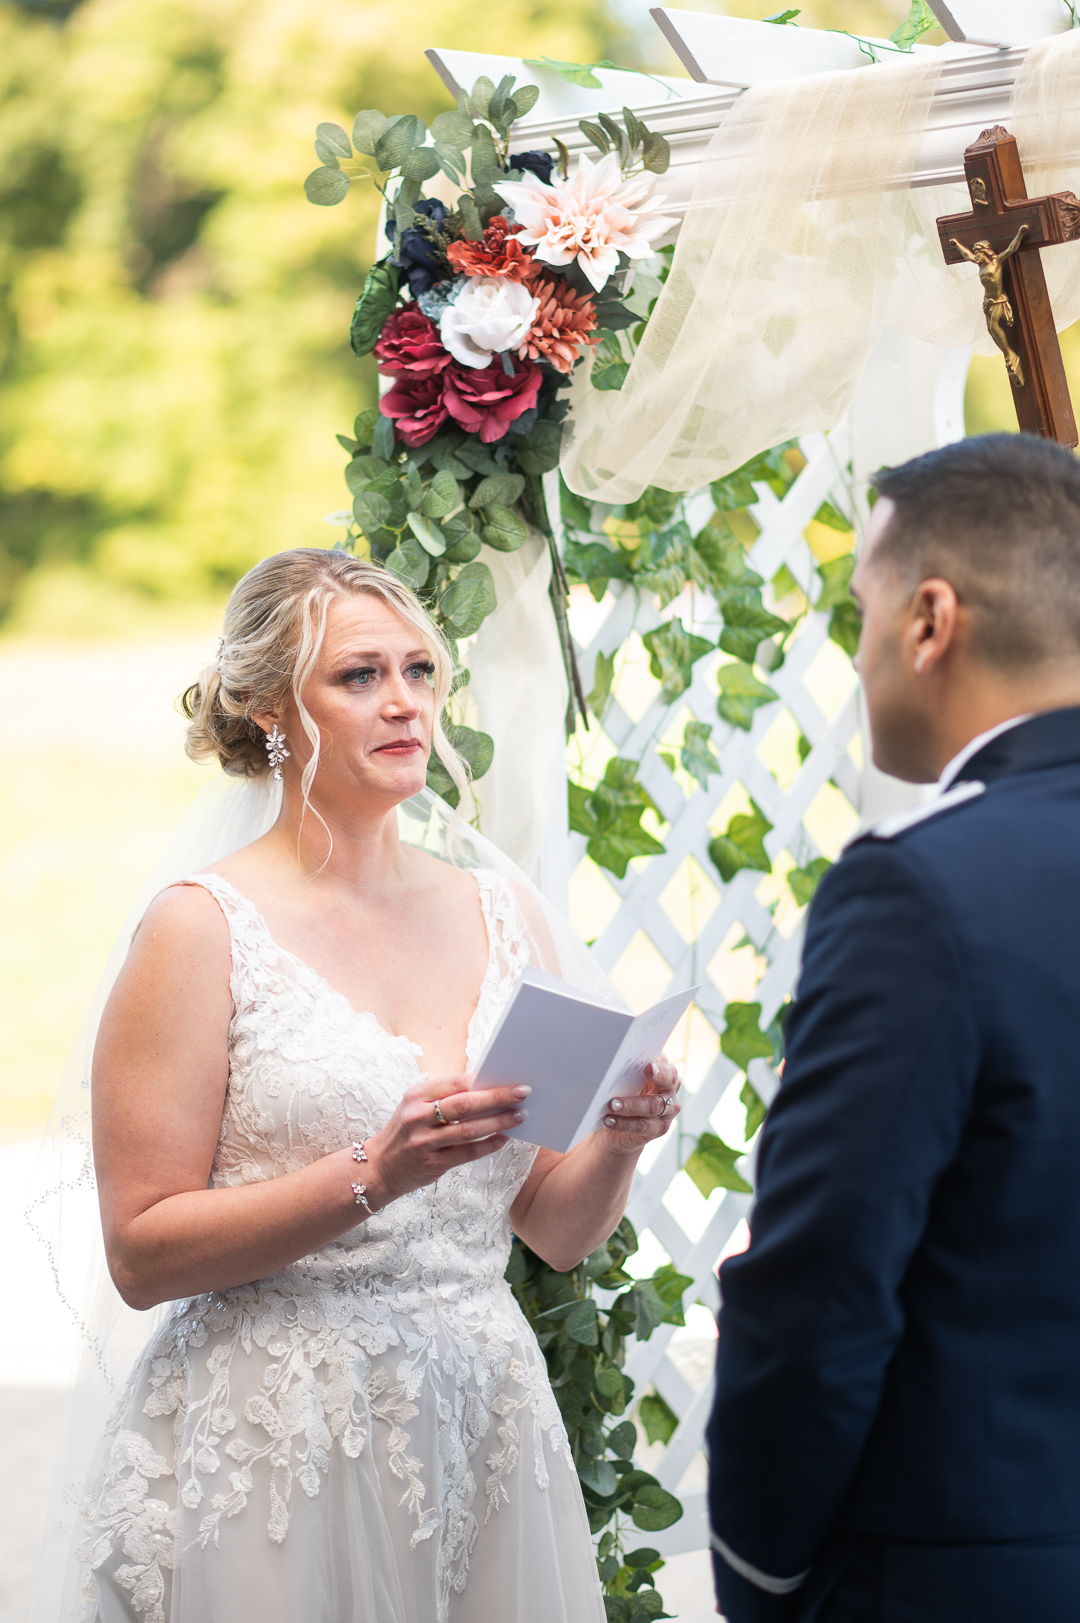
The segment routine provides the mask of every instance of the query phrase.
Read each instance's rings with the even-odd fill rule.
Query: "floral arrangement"
[[[359,414],[352,436],[338,436],[351,458],[345,473],[353,504],[343,548],[379,560],[420,594],[452,642],[472,635],[495,606],[494,582],[482,550],[514,551],[526,543],[530,524],[548,538],[553,564],[552,597],[571,690],[568,729],[586,708],[566,620],[567,585],[544,502],[542,475],[558,466],[569,376],[589,350],[599,347],[604,387],[618,387],[626,367],[614,335],[640,322],[621,300],[625,275],[675,223],[652,194],[653,177],[668,168],[668,143],[624,108],[621,123],[605,114],[580,126],[600,156],[580,155],[572,169],[567,149],[511,151],[511,129],[535,104],[539,91],[508,76],[498,86],[483,76],[428,128],[412,113],[391,118],[371,109],[357,113],[350,136],[337,124],[319,124],[315,146],[321,165],[305,181],[306,196],[321,207],[340,203],[355,181],[370,177],[386,199],[388,252],[371,268],[353,314],[350,343],[358,357],[373,353],[387,385],[377,408]],[[491,763],[491,739],[448,722],[449,736],[479,778]],[[448,799],[457,794],[440,763],[433,759],[428,781]],[[441,196],[422,196],[428,181]]]

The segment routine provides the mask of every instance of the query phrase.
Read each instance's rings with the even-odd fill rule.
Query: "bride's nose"
[[[409,684],[401,672],[391,673],[390,678],[383,690],[383,714],[391,717],[412,719],[418,716],[421,710],[420,697],[414,686]]]

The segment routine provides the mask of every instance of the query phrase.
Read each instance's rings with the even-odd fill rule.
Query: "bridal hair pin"
[[[221,668],[221,660],[225,644],[225,640],[223,636],[219,636],[216,640],[216,647],[214,663],[220,673]]]
[[[265,745],[274,780],[282,782],[281,763],[284,759],[290,758],[290,752],[285,748],[286,736],[279,728],[275,721],[272,731],[266,736]]]

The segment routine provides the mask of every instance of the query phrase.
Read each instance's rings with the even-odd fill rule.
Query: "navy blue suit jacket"
[[[720,1600],[732,1623],[812,1615],[807,1598],[837,1536],[937,1543],[1020,1539],[1080,1531],[1080,708],[1041,714],[989,742],[961,772],[987,787],[891,836],[858,839],[823,879],[810,911],[800,986],[789,1020],[786,1071],[762,1134],[750,1249],[723,1264],[717,1387],[710,1427],[711,1501]],[[760,1579],[795,1579],[810,1570],[810,1581],[789,1593]]]

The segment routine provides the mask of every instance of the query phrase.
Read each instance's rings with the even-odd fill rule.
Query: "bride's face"
[[[304,705],[321,732],[320,761],[313,789],[317,796],[372,799],[396,805],[424,788],[434,720],[434,694],[429,680],[435,667],[416,629],[396,614],[382,599],[366,592],[335,598],[329,608],[325,635],[315,668],[303,691]],[[311,752],[295,703],[290,700],[280,719],[292,758],[284,763],[285,775],[297,780]]]

